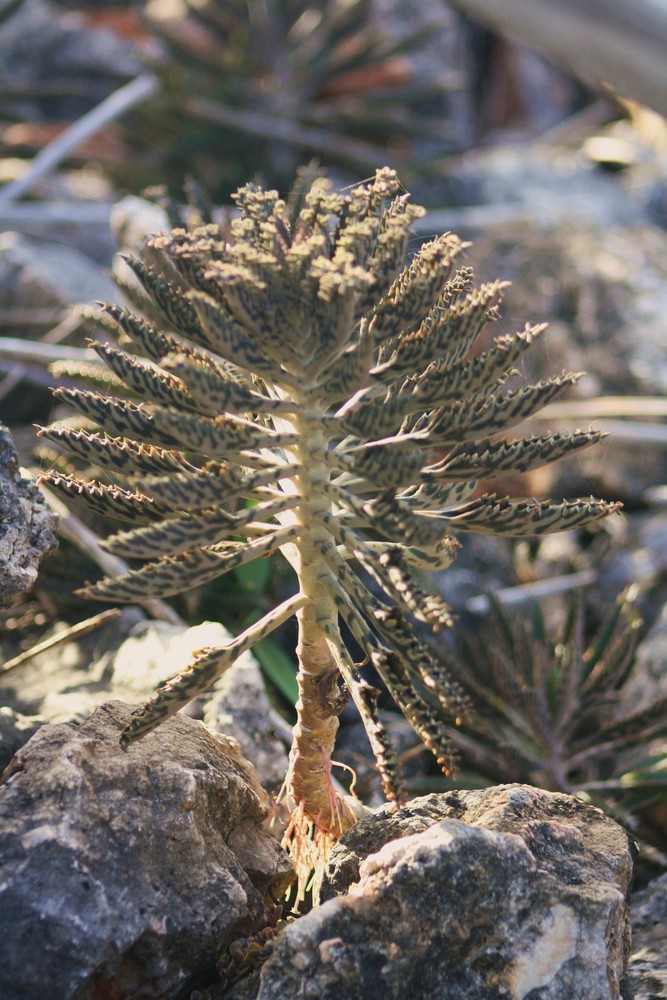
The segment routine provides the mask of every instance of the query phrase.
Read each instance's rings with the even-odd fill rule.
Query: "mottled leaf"
[[[592,499],[588,500],[581,499],[556,503],[548,500],[511,502],[508,498],[497,499],[494,495],[485,494],[461,508],[453,510],[442,515],[451,527],[457,530],[465,530],[488,534],[505,535],[541,534],[575,528],[606,516],[620,509],[621,504]]]
[[[157,503],[150,497],[112,486],[44,473],[40,476],[40,480],[68,500],[81,501],[94,511],[116,519],[131,521],[151,521],[163,518],[169,512],[166,507]]]
[[[81,596],[129,603],[152,597],[164,598],[205,583],[252,559],[267,555],[286,543],[294,540],[301,531],[300,526],[290,526],[278,530],[269,536],[245,543],[222,542],[215,546],[197,549],[149,563],[141,568],[121,577],[107,578],[80,590]]]
[[[53,427],[38,429],[38,436],[52,442],[89,463],[97,463],[103,468],[127,475],[180,471],[183,467],[181,457],[178,452],[159,448],[123,437],[113,438],[104,433],[91,433],[81,430]]]

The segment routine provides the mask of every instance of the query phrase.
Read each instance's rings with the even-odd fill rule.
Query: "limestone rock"
[[[662,875],[632,897],[632,952],[628,966],[628,977],[633,989],[633,1000],[656,1000],[667,997],[667,875]]]
[[[35,657],[17,671],[0,678],[0,700],[18,712],[43,716],[50,722],[68,722],[84,718],[103,701],[116,699],[133,703],[143,702],[152,696],[157,686],[177,674],[191,659],[192,651],[205,645],[218,645],[230,639],[221,623],[205,622],[191,628],[162,621],[147,620],[137,607],[126,607],[118,619],[80,639],[62,645]],[[56,625],[54,630],[58,631],[64,626]]]
[[[103,701],[115,699],[139,704],[151,697],[156,687],[182,670],[191,659],[193,650],[207,646],[219,646],[231,640],[228,631],[219,622],[205,622],[189,628],[162,621],[146,620],[139,608],[125,608],[118,619],[91,634],[35,657],[16,672],[0,678],[0,703],[24,715],[38,715],[51,722],[67,722],[84,718]],[[248,653],[231,667],[209,693],[189,706],[184,713],[203,720],[211,730],[237,739],[246,758],[254,765],[263,788],[277,792],[283,783],[287,767],[287,749],[291,742],[291,729],[271,707],[260,670],[252,654]]]
[[[211,730],[236,738],[245,756],[253,763],[262,786],[267,790],[277,793],[283,784],[288,764],[288,751],[291,741],[291,729],[271,707],[258,664],[251,654],[247,653],[234,664],[217,683],[205,706],[203,720]]]
[[[194,974],[208,968],[231,940],[254,931],[265,916],[264,894],[282,891],[289,865],[272,838],[260,826],[268,811],[268,800],[235,742],[210,734],[197,722],[178,716],[123,752],[118,743],[119,730],[130,718],[130,708],[118,702],[103,705],[81,725],[45,725],[14,758],[0,785],[0,937],[4,959],[0,963],[0,995],[17,1000],[90,1000],[180,996]]]
[[[18,749],[25,744],[44,723],[44,720],[37,717],[28,717],[15,712],[11,708],[4,706],[0,708],[0,773],[2,772]]]
[[[8,232],[0,236],[0,303],[14,307],[29,305],[33,308],[42,307],[69,307],[74,303],[83,303],[116,297],[115,286],[99,267],[78,251],[55,242],[33,239],[15,232]]]
[[[428,796],[411,803],[398,815],[384,808],[347,832],[332,856],[328,885],[348,894],[332,898],[291,925],[282,934],[260,975],[257,1000],[298,997],[398,1000],[407,996],[414,1000],[575,1000],[610,1000],[628,995],[622,981],[630,943],[626,899],[633,864],[627,835],[599,810],[568,797],[523,786],[503,786],[495,789]]]
[[[55,519],[41,493],[33,483],[21,477],[19,470],[18,456],[8,429],[0,423],[0,607],[9,607],[34,585],[41,559],[56,548]]]

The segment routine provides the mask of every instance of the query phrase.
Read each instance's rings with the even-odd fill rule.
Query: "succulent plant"
[[[376,708],[378,693],[364,676],[364,662],[372,664],[389,693],[446,773],[452,768],[455,749],[447,722],[466,715],[469,697],[420,636],[419,627],[436,632],[452,623],[448,608],[427,582],[427,572],[446,568],[455,556],[458,533],[535,534],[576,527],[612,512],[619,505],[598,500],[514,501],[479,490],[477,480],[533,468],[598,441],[595,430],[498,438],[576,382],[572,372],[508,389],[522,354],[542,332],[543,325],[498,338],[480,355],[472,352],[479,333],[497,315],[504,284],[497,280],[475,288],[470,268],[458,265],[465,245],[450,233],[426,243],[403,269],[411,225],[423,212],[403,193],[394,172],[384,167],[372,181],[339,195],[322,179],[287,200],[249,184],[238,192],[229,242],[213,224],[156,235],[148,243],[146,259],[127,258],[142,291],[133,295],[144,313],[106,303],[96,315],[103,329],[118,334],[120,346],[101,340],[91,345],[112,373],[111,394],[67,388],[54,391],[83,415],[83,425],[42,428],[42,436],[114,478],[111,483],[50,474],[42,476],[55,489],[131,526],[105,540],[108,551],[146,565],[85,587],[84,594],[113,602],[163,598],[198,586],[248,562],[280,551],[295,571],[298,590],[224,647],[203,649],[141,709],[121,736],[124,746],[143,736],[213,684],[235,659],[293,615],[298,619],[299,700],[286,788],[296,811],[326,836],[337,836],[358,818],[360,804],[337,790],[331,778],[331,758],[340,710],[349,696],[361,714],[389,800],[402,798],[400,775]],[[344,624],[365,661],[354,663],[355,644],[347,645]]]
[[[481,775],[488,781],[529,783],[544,789],[585,796],[635,831],[643,829],[637,817],[659,802],[667,802],[667,697],[657,698],[644,707],[632,708],[623,691],[632,671],[641,622],[633,603],[633,588],[621,594],[594,635],[588,635],[582,596],[571,600],[561,628],[547,631],[539,605],[535,604],[530,615],[510,614],[498,602],[492,602],[488,620],[474,636],[456,632],[456,653],[447,656],[449,670],[476,708],[452,736],[468,775]]]
[[[186,176],[194,173],[216,198],[226,198],[262,164],[262,180],[286,190],[303,156],[316,156],[326,165],[371,174],[378,161],[389,160],[423,170],[426,162],[460,147],[461,139],[452,133],[450,93],[454,74],[422,71],[415,54],[438,26],[422,21],[421,29],[390,30],[374,10],[373,0],[318,0],[306,6],[287,0],[184,0],[179,17],[164,20],[157,6],[145,10],[144,23],[161,47],[152,69],[161,82],[160,93],[130,117],[122,132],[133,153],[126,165],[113,166],[122,181],[130,178],[133,191],[137,189],[137,170],[148,184],[158,175],[177,191]]]

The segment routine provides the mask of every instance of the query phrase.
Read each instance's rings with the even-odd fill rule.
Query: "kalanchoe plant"
[[[286,188],[303,155],[313,155],[326,164],[368,173],[383,154],[422,176],[437,159],[460,147],[462,141],[449,90],[458,86],[443,54],[441,74],[423,68],[424,41],[435,33],[445,34],[436,7],[431,18],[410,19],[421,27],[401,31],[398,17],[380,17],[374,0],[316,0],[305,5],[294,0],[184,0],[179,15],[165,20],[165,5],[144,5],[143,24],[153,37],[156,53],[151,68],[161,83],[159,93],[127,118],[122,134],[132,152],[112,168],[115,176],[137,190],[137,174],[150,184],[158,172],[176,190],[193,171],[217,197],[226,196],[262,164],[262,177],[277,186]]]
[[[537,534],[581,525],[615,510],[617,505],[595,500],[513,502],[476,489],[478,479],[532,468],[593,443],[600,435],[592,430],[499,439],[497,433],[519,423],[577,381],[574,373],[507,390],[518,360],[544,327],[534,327],[496,340],[478,357],[470,352],[485,324],[496,317],[503,286],[498,280],[475,288],[469,267],[457,266],[464,245],[451,233],[425,244],[402,271],[410,229],[423,210],[410,204],[392,171],[382,168],[371,182],[339,195],[322,180],[289,202],[251,185],[239,190],[230,243],[213,224],[156,236],[148,243],[147,260],[128,258],[143,291],[139,301],[145,316],[159,316],[162,329],[124,307],[103,305],[100,321],[120,334],[123,350],[104,342],[91,345],[136,401],[70,388],[55,391],[87,419],[83,429],[52,426],[41,434],[117,478],[113,486],[47,474],[42,478],[66,496],[85,499],[93,509],[137,525],[105,540],[108,551],[146,564],[119,578],[105,579],[83,590],[90,597],[127,602],[171,595],[199,585],[250,561],[280,550],[296,572],[299,591],[225,646],[204,649],[138,713],[121,737],[124,746],[147,733],[209,687],[243,653],[293,615],[298,618],[299,701],[286,785],[295,810],[326,836],[337,836],[357,819],[360,804],[336,790],[330,775],[332,749],[344,696],[350,696],[361,714],[389,800],[401,799],[401,782],[376,706],[377,695],[342,637],[342,622],[445,773],[452,768],[453,746],[440,707],[451,721],[465,715],[469,699],[415,632],[415,622],[436,631],[451,624],[447,606],[416,574],[447,568],[458,548],[454,533]]]
[[[448,655],[448,668],[475,705],[475,711],[452,736],[469,776],[492,782],[522,782],[553,791],[585,796],[636,832],[651,839],[651,828],[637,819],[658,803],[664,803],[667,792],[667,697],[657,697],[644,706],[632,707],[628,693],[641,621],[633,607],[633,588],[619,597],[594,635],[588,636],[582,596],[571,601],[561,626],[556,632],[546,628],[539,605],[534,605],[530,614],[511,614],[493,601],[487,621],[473,637],[456,632],[456,649]],[[646,849],[646,857],[658,859],[654,848]],[[659,860],[665,866],[667,858],[663,852]]]

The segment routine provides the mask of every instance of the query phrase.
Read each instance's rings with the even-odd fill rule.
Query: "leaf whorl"
[[[279,549],[300,569],[294,550],[316,552],[332,602],[415,730],[447,773],[453,768],[452,740],[439,708],[456,721],[469,709],[466,695],[415,629],[416,622],[433,631],[451,625],[449,609],[415,572],[443,569],[455,558],[457,530],[504,534],[543,532],[581,525],[618,507],[593,500],[522,502],[476,494],[476,478],[525,471],[598,441],[595,430],[498,439],[576,381],[574,372],[506,390],[505,383],[519,375],[513,366],[545,328],[539,325],[496,339],[479,357],[469,355],[486,322],[496,319],[505,284],[497,280],[475,288],[470,267],[458,266],[465,245],[451,233],[427,243],[401,271],[412,223],[424,212],[411,205],[392,170],[381,169],[372,182],[339,195],[320,179],[300,199],[301,208],[251,184],[239,190],[231,243],[214,223],[153,237],[145,259],[127,258],[138,284],[131,301],[145,304],[145,315],[107,303],[89,315],[107,333],[116,332],[120,346],[95,341],[91,345],[132,399],[76,389],[58,389],[55,396],[78,409],[86,426],[42,429],[44,438],[122,480],[112,486],[48,474],[45,479],[68,497],[81,498],[98,512],[139,525],[106,539],[108,551],[147,563],[142,567],[86,587],[85,594],[120,602],[170,596]],[[153,699],[124,735],[124,743],[144,734],[208,686],[240,654],[310,599],[304,591],[227,646],[203,654]],[[400,779],[372,690],[351,660],[336,620],[321,625],[343,679],[363,718],[388,797],[401,798]]]

